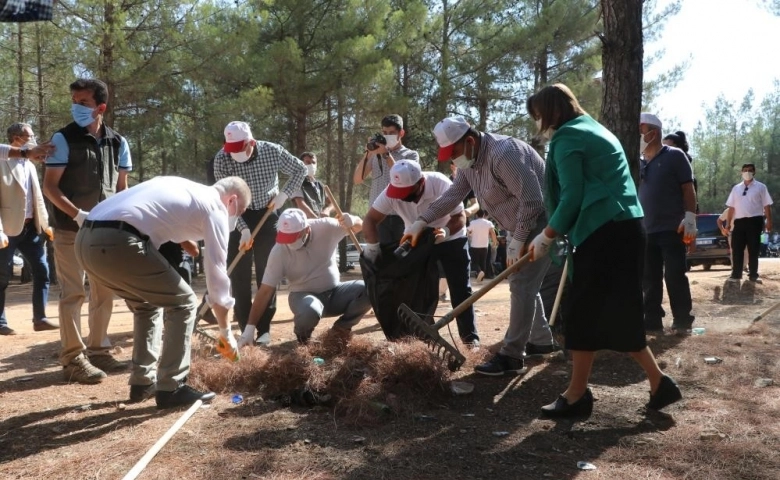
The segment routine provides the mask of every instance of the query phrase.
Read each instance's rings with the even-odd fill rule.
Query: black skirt
[[[643,317],[643,297],[642,284],[645,244],[645,232],[640,218],[623,221],[611,221],[594,231],[573,253],[573,278],[564,317],[565,346],[569,350],[592,351],[607,349],[623,352],[636,352],[646,347]]]

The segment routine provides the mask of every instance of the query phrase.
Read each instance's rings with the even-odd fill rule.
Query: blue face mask
[[[92,115],[93,109],[82,105],[76,104],[72,104],[72,115],[73,119],[78,125],[82,127],[86,127],[95,121]]]

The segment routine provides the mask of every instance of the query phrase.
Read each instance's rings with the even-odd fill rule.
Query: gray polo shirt
[[[263,277],[262,283],[275,288],[284,277],[288,278],[290,292],[301,292],[320,293],[334,288],[340,283],[340,276],[336,259],[334,252],[339,242],[347,233],[345,229],[341,227],[335,218],[322,218],[307,221],[312,230],[306,245],[300,249],[294,251],[284,244],[275,244],[270,253]]]
[[[387,164],[387,160],[383,158],[378,159],[376,155],[369,158],[371,169],[371,183],[369,199],[369,205],[372,205],[376,199],[389,184],[390,175],[389,174],[390,168]],[[419,155],[417,151],[408,148],[402,145],[401,147],[390,152],[395,162],[402,160],[407,160],[419,163]]]
[[[694,180],[690,163],[682,150],[672,147],[664,146],[656,156],[649,161],[641,160],[640,175],[639,196],[644,215],[643,222],[647,233],[654,233],[666,231],[676,231],[685,215],[684,201],[681,186]]]

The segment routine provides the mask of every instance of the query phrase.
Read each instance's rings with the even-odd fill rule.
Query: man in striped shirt
[[[248,123],[233,121],[225,127],[225,144],[214,158],[214,172],[216,180],[236,175],[244,180],[251,190],[252,202],[236,222],[229,225],[231,230],[228,246],[227,262],[229,266],[240,249],[248,252],[238,263],[230,276],[235,301],[234,316],[242,331],[245,329],[252,304],[251,281],[252,262],[254,257],[255,274],[258,287],[261,282],[270,252],[275,244],[278,215],[275,211],[267,219],[253,241],[251,233],[265,213],[268,205],[273,200],[273,210],[281,208],[289,196],[300,189],[307,172],[304,163],[278,144],[254,140]],[[276,298],[274,294],[256,328],[257,343],[267,345],[271,342],[270,324],[276,310]],[[280,190],[278,175],[279,170],[290,178]]]
[[[459,170],[452,186],[415,221],[404,238],[411,237],[414,244],[421,233],[429,223],[451,211],[473,190],[479,201],[480,207],[491,212],[492,217],[508,232],[507,266],[514,264],[527,249],[527,245],[544,227],[547,222],[542,194],[544,181],[544,162],[535,150],[525,143],[510,137],[480,132],[474,129],[462,117],[450,117],[439,122],[433,131],[439,146],[439,161],[452,161]],[[509,324],[501,350],[490,360],[474,368],[477,373],[495,376],[524,372],[524,355],[530,356],[553,352],[556,348],[553,343],[551,332],[546,320],[539,291],[542,281],[550,263],[550,258],[528,264],[509,277],[511,297]]]

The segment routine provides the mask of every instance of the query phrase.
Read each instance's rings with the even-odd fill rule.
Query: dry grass
[[[351,336],[331,329],[309,345],[297,347],[290,351],[252,348],[244,350],[240,361],[232,363],[210,357],[198,357],[193,361],[191,383],[197,387],[206,388],[219,393],[241,392],[250,395],[262,395],[268,398],[285,398],[282,403],[300,403],[300,392],[307,391],[313,392],[326,402],[344,422],[355,425],[370,425],[425,404],[443,401],[449,394],[449,372],[442,361],[421,342],[412,340],[375,344],[364,338]],[[320,365],[314,362],[316,357],[325,361]]]

